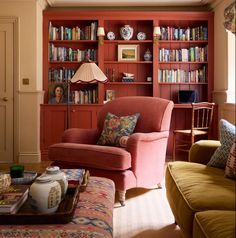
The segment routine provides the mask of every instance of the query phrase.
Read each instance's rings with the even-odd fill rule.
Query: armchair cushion
[[[128,169],[131,167],[131,154],[123,148],[107,146],[91,145],[87,144],[67,143],[56,143],[58,144],[51,145],[49,150],[49,154],[50,158],[56,162],[73,166],[80,165],[80,167],[85,167],[89,168],[89,167],[106,170],[115,170],[120,171]]]
[[[113,114],[108,112],[105,119],[104,124],[103,130],[97,144],[100,145],[121,146],[120,139],[124,136],[128,136],[133,133],[134,130],[139,116],[141,114],[137,113],[132,115],[119,117]]]

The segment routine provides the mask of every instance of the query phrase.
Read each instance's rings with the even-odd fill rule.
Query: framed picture
[[[49,87],[49,99],[48,103],[51,104],[63,104],[67,103],[67,85],[66,83],[64,84],[50,84]]]
[[[106,90],[106,101],[110,101],[115,99],[115,90]]]
[[[139,45],[118,45],[118,61],[138,61],[139,59]]]

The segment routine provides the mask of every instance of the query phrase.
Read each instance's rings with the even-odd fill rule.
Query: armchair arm
[[[215,140],[200,140],[192,145],[189,152],[189,161],[192,162],[206,164],[208,163],[211,157],[217,148],[221,145],[219,141]]]
[[[72,143],[89,144],[96,144],[99,138],[100,134],[98,130],[99,129],[89,129],[75,128],[72,128],[65,130],[62,137],[62,142],[68,143]]]
[[[162,179],[163,175],[166,153],[167,142],[169,133],[169,131],[162,132],[142,133],[135,133],[130,136],[128,140],[126,149],[131,155],[132,160],[131,163],[131,169],[135,175],[137,179],[137,186],[142,186],[147,177],[149,178],[149,181],[157,181]]]

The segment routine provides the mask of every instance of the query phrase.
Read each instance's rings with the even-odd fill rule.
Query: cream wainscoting
[[[43,94],[42,89],[42,12],[46,6],[44,0],[0,0],[0,17],[13,17],[17,19],[17,25],[18,32],[14,35],[15,45],[17,52],[14,57],[14,73],[15,77],[14,88],[14,157],[14,162],[25,162],[36,163],[40,161],[40,103],[42,103]],[[30,84],[23,84],[23,78],[28,80]]]

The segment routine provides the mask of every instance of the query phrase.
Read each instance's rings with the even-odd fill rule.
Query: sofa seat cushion
[[[220,238],[224,237],[231,238],[235,238],[235,224],[236,212],[234,211],[228,211],[210,210],[212,211],[208,211],[200,212],[196,213],[195,216],[193,227],[193,238]]]
[[[129,169],[131,166],[131,157],[130,153],[123,148],[107,146],[91,145],[86,144],[66,143],[57,143],[49,147],[49,157],[50,159],[59,163],[65,163],[72,166],[74,165],[78,167],[90,167],[107,170],[116,170],[120,171]]]
[[[186,162],[182,162],[173,162],[168,164],[166,172],[166,179],[167,197],[170,205],[175,214],[175,218],[181,229],[191,237],[192,231],[192,226],[195,212],[209,210],[235,210],[235,181],[224,177],[224,170],[196,163]]]

